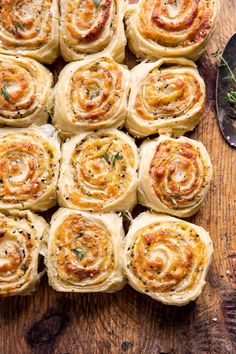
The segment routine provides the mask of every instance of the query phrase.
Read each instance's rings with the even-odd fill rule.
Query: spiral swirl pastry
[[[193,130],[195,126],[199,123],[200,118],[204,111],[205,106],[206,90],[204,82],[198,71],[196,66],[193,62],[183,58],[165,58],[153,63],[142,63],[134,68],[131,72],[131,91],[129,100],[126,127],[132,135],[139,137],[144,137],[153,134],[167,134],[176,137],[183,135],[187,131]]]
[[[196,61],[202,53],[211,37],[214,30],[219,8],[219,0],[148,0],[140,0],[139,4],[134,4],[127,7],[126,18],[128,43],[130,48],[138,57],[152,59],[158,59],[162,57],[185,57]]]
[[[166,136],[160,136],[158,139],[150,141],[144,142],[141,147],[141,160],[139,168],[139,175],[138,198],[140,203],[156,211],[165,213],[181,217],[189,217],[196,213],[200,208],[209,189],[210,183],[212,176],[212,167],[210,158],[205,148],[202,143],[183,137],[177,139],[173,139]]]
[[[127,108],[127,99],[129,87],[129,72],[123,65],[118,64],[108,57],[97,57],[99,58],[81,61],[68,64],[61,72],[55,91],[54,123],[64,135],[73,135],[82,131],[87,130],[114,127],[120,127],[124,125]]]
[[[60,146],[55,129],[50,125],[42,125],[44,126],[18,129],[14,128],[9,129],[5,128],[0,129],[0,210],[15,209],[29,209],[42,211],[46,210],[55,205],[57,200],[56,189],[59,169],[60,151]]]
[[[90,214],[79,211],[64,208],[60,208],[52,217],[46,260],[49,283],[55,290],[65,292],[114,292],[122,288],[126,282],[122,272],[121,253],[124,234],[122,223],[122,218],[115,214]]]
[[[67,0],[60,0],[61,10],[61,25],[60,38],[61,54],[66,61],[80,60],[89,57],[96,57],[96,53],[106,56],[106,55],[111,57],[118,62],[123,62],[125,55],[125,50],[126,40],[123,21],[125,4],[123,0],[77,0],[73,1]]]
[[[4,54],[19,55],[30,57],[44,63],[51,63],[55,60],[59,53],[59,19],[58,0],[1,0],[0,9],[0,53]]]
[[[64,144],[62,151],[62,163],[59,181],[59,205],[82,210],[95,212],[124,211],[133,207],[137,200],[136,196],[137,182],[136,172],[138,161],[137,152],[137,148],[133,140],[126,134],[117,130],[114,129],[110,130],[101,130],[97,132],[82,133],[72,138]]]
[[[47,233],[48,229],[47,225],[43,218],[36,215],[29,211],[10,211],[12,212],[0,213],[0,296],[23,295],[28,295],[35,291],[36,286],[39,281],[42,274],[38,272],[39,257],[43,247],[44,237]]]
[[[205,280],[211,261],[213,250],[212,242],[210,236],[203,228],[169,216],[153,214],[146,212],[139,215],[133,222],[126,238],[123,256],[124,268],[130,285],[140,292],[166,304],[179,306],[184,305],[195,299],[200,295],[205,284]]]
[[[15,57],[0,55],[0,124],[21,127],[29,126],[33,123],[39,125],[46,123],[48,118],[48,112],[50,112],[51,106],[51,89],[53,82],[52,74],[44,67],[33,59]]]

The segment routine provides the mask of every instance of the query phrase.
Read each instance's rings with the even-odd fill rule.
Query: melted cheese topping
[[[99,57],[97,58],[74,62],[67,65],[60,74],[59,80],[56,86],[55,93],[55,106],[53,119],[54,123],[63,134],[73,135],[84,130],[107,128],[111,126],[119,127],[124,125],[127,107],[127,99],[129,88],[129,80],[130,76],[128,70],[108,57]]]
[[[106,227],[101,221],[86,217],[82,215],[74,213],[72,213],[66,217],[57,229],[54,234],[53,240],[50,251],[51,262],[56,269],[58,278],[62,284],[68,285],[85,286],[96,286],[107,280],[114,270],[114,255],[112,238]]]
[[[92,53],[102,51],[111,41],[114,35],[116,29],[117,3],[115,0],[100,0],[96,1],[92,0],[87,0],[85,1],[79,0],[73,1],[65,1],[65,11],[62,15],[62,32],[65,36],[64,41],[67,46],[77,52],[81,52]]]
[[[122,82],[122,73],[117,64],[112,60],[108,58],[102,58],[94,61],[76,72],[71,80],[71,90],[69,96],[74,117],[73,122],[81,121],[96,122],[96,121],[107,120],[116,110],[121,96]]]
[[[128,114],[126,122],[126,127],[133,135],[141,137],[157,133],[162,134],[168,134],[177,137],[194,128],[198,123],[205,107],[206,90],[204,82],[197,69],[195,64],[191,61],[183,58],[165,58],[152,63],[143,63],[135,67],[131,72],[131,81],[132,85],[128,107]]]
[[[164,46],[175,47],[186,47],[203,41],[208,34],[212,26],[212,19],[214,12],[213,10],[215,1],[213,0],[179,0],[175,1],[171,0],[142,0],[139,7],[138,14],[138,28],[142,36]]]
[[[0,213],[0,295],[3,296],[13,295],[21,293],[28,294],[34,290],[35,286],[39,279],[39,275],[37,270],[38,264],[38,259],[40,248],[40,241],[41,241],[46,223],[42,219],[29,212],[22,214],[15,212],[6,216]],[[35,223],[34,224],[35,219],[40,219],[41,230],[39,231]]]
[[[138,116],[147,121],[152,121],[163,120],[168,121],[185,115],[197,105],[199,105],[199,109],[201,109],[199,103],[205,96],[205,91],[202,91],[202,87],[196,76],[196,73],[191,71],[186,68],[180,68],[179,70],[175,68],[173,71],[170,69],[162,69],[164,70],[155,69],[150,72],[142,83],[136,97],[135,106],[136,112]]]
[[[29,125],[33,123],[46,123],[48,116],[46,109],[50,110],[50,99],[49,99],[52,83],[52,75],[48,70],[34,60],[26,58],[18,58],[0,55],[0,123],[19,126]]]
[[[193,224],[187,223],[181,220],[164,215],[160,215],[148,213],[141,213],[133,222],[126,238],[123,258],[125,266],[125,270],[130,284],[137,290],[150,296],[155,299],[167,304],[176,305],[183,305],[197,298],[200,294],[205,283],[205,279],[211,260],[213,249],[211,240],[208,233],[203,229]]]
[[[46,205],[51,203],[52,196],[55,192],[59,164],[58,157],[58,147],[54,146],[53,142],[40,135],[40,132],[28,131],[6,131],[2,130],[0,136],[0,208],[16,208],[23,209],[29,206],[33,207],[35,203],[41,199],[46,195],[49,200],[45,201]],[[36,204],[34,208],[38,209]]]
[[[149,174],[152,181],[152,187],[158,199],[166,206],[171,209],[181,209],[188,208],[197,204],[205,195],[208,189],[211,178],[211,167],[198,146],[195,146],[189,142],[191,141],[173,140],[168,139],[159,143],[157,147],[149,169]]]
[[[58,45],[58,29],[56,28],[58,24],[58,5],[56,0],[16,0],[2,0],[0,8],[0,52],[9,53],[15,53],[23,55],[36,56],[38,60],[42,61],[51,62],[51,58],[45,58],[51,53],[35,52],[48,46],[53,45],[52,49]],[[54,52],[52,56],[54,60]]]
[[[63,193],[63,198],[65,202],[67,201],[77,208],[84,210],[99,211],[104,211],[115,203],[119,202],[120,198],[123,200],[129,193],[131,188],[135,189],[137,157],[135,148],[131,139],[124,134],[119,132],[117,135],[111,131],[104,131],[104,133],[89,134],[74,145],[69,158],[69,165],[64,166],[64,171],[61,176],[59,185],[60,193]],[[129,206],[129,199],[125,205]],[[65,153],[68,151],[65,144]],[[134,189],[133,194],[136,193]]]

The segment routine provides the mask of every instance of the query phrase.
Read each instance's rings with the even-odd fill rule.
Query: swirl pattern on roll
[[[52,126],[45,125],[39,128],[35,127],[16,129],[10,129],[4,128],[0,129],[0,210],[16,208],[21,209],[46,210],[56,204],[56,187],[59,169],[60,147],[56,132]]]
[[[20,127],[28,126],[32,124],[38,124],[40,125],[46,123],[48,118],[48,112],[50,112],[51,106],[51,89],[53,82],[52,74],[44,67],[33,59],[25,58],[19,58],[2,55],[0,55],[0,124],[2,124]]]
[[[219,1],[209,0],[179,0],[175,1],[169,0],[142,0],[137,4],[129,6],[126,14],[127,24],[127,35],[129,40],[129,44],[131,48],[138,56],[142,57],[155,58],[177,56],[181,56],[196,60],[201,54],[213,32],[217,16],[219,5]]]
[[[84,130],[107,128],[111,126],[119,127],[124,125],[126,115],[127,103],[127,99],[129,87],[129,71],[121,65],[117,64],[110,57],[99,57],[95,59],[90,59],[73,63],[67,65],[60,74],[59,81],[56,86],[55,96],[54,122],[61,132],[69,135],[73,135]]]
[[[59,40],[59,13],[57,0],[2,0],[0,10],[0,53],[7,54],[28,56],[36,59],[41,62],[52,63],[56,58],[58,54]]]
[[[131,91],[129,100],[127,121],[126,126],[131,134],[142,137],[157,133],[162,134],[168,134],[177,137],[182,135],[186,132],[192,130],[199,122],[200,118],[204,111],[205,105],[206,91],[204,82],[197,69],[196,65],[192,62],[183,58],[166,58],[153,63],[143,63],[135,67],[131,72]]]
[[[124,49],[126,42],[124,31],[123,19],[124,15],[124,0],[89,0],[83,1],[79,0],[73,1],[65,0],[61,0],[61,52],[65,60],[69,61],[83,59],[87,56],[94,56],[94,54],[99,53],[113,57],[117,62],[122,62],[124,58]]]
[[[44,235],[47,230],[47,225],[43,218],[39,217],[28,211],[15,211],[13,212],[4,214],[0,213],[0,296],[21,295],[29,294],[34,291],[37,284],[40,278],[40,274],[38,272],[38,260],[42,245]]]
[[[124,286],[124,278],[121,272],[120,255],[121,249],[122,219],[116,215],[112,214],[98,215],[94,214],[92,215],[78,211],[61,208],[53,217],[53,221],[49,239],[47,258],[47,262],[49,279],[50,284],[58,291],[74,291],[83,292],[104,291],[113,292]],[[114,230],[113,224],[113,236],[108,228],[109,222],[114,223],[118,230]]]
[[[145,142],[141,148],[141,161],[139,171],[139,200],[142,204],[151,207],[154,211],[163,212],[182,217],[187,217],[192,215],[197,212],[203,202],[210,185],[212,174],[212,167],[210,158],[204,146],[199,142],[183,137],[175,140],[165,136],[161,136],[156,140]]]
[[[126,270],[129,282],[133,286],[139,291],[151,296],[155,299],[167,304],[178,305],[183,305],[199,296],[205,283],[205,277],[210,263],[213,250],[212,243],[208,233],[200,227],[165,215],[161,216],[147,213],[142,213],[138,218],[134,220],[134,224],[127,236],[124,254]]]
[[[124,211],[134,206],[136,199],[137,178],[136,173],[138,160],[137,155],[137,149],[133,140],[126,134],[114,129],[112,130],[103,130],[96,133],[84,133],[74,137],[64,144],[63,151],[61,172],[59,180],[59,204],[63,206],[96,212],[101,211]]]

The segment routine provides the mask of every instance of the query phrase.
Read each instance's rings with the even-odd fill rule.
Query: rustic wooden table
[[[166,306],[136,292],[127,286],[120,292],[113,294],[58,294],[48,287],[45,276],[37,292],[31,297],[20,297],[0,299],[0,353],[5,354],[51,353],[60,354],[98,354],[116,353],[155,354],[236,353],[236,184],[236,152],[222,139],[218,126],[215,113],[215,91],[216,69],[215,60],[210,54],[218,48],[222,49],[228,38],[236,29],[236,0],[223,0],[221,13],[216,32],[205,54],[198,64],[207,86],[207,101],[206,112],[200,124],[190,136],[202,141],[206,146],[211,156],[214,168],[214,178],[206,201],[200,211],[191,221],[208,229],[214,242],[215,250],[213,263],[203,293],[197,301],[181,308]],[[131,68],[135,63],[134,56],[127,52],[127,63]],[[58,61],[56,72],[63,65]]]

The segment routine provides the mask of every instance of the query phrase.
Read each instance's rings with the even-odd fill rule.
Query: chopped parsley
[[[72,249],[73,253],[77,256],[82,260],[85,256],[85,252],[80,248],[76,248],[78,249]]]

